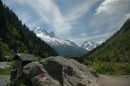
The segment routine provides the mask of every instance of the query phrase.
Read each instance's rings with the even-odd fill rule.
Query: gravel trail
[[[98,76],[100,76],[97,81],[99,85],[100,86],[130,86],[130,75],[116,76],[100,75]]]
[[[10,78],[10,76],[8,75],[0,75],[0,86],[4,86],[8,83],[6,82],[9,82]]]

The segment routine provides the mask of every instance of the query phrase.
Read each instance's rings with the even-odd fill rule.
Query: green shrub
[[[96,70],[96,72],[98,72],[100,74],[115,75],[130,75],[130,64],[128,63],[112,63],[106,62],[100,63],[102,62],[96,62],[98,63],[94,63],[90,65],[89,63],[88,67],[89,66]],[[86,61],[86,63],[87,63],[87,62]]]
[[[0,75],[10,75],[11,69],[12,68],[8,67],[3,69],[0,68]]]

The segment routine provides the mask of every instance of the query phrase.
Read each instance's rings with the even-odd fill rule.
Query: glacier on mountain
[[[57,53],[61,56],[81,56],[85,54],[86,52],[87,54],[87,50],[85,50],[85,49],[80,47],[73,42],[69,40],[63,40],[57,37],[56,37],[54,32],[50,32],[50,33],[46,31],[46,30],[39,27],[37,27],[34,31],[34,32],[36,35],[36,36],[40,38],[55,49]]]

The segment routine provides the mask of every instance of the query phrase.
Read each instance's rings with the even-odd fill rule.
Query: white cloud
[[[24,9],[18,9],[20,10],[16,10],[16,13],[20,19],[21,19],[23,24],[25,23],[26,24],[30,22],[32,18],[29,14],[29,13],[23,10]]]
[[[54,0],[36,0],[38,1],[32,0],[15,0],[11,1],[7,0],[4,0],[4,4],[5,3],[10,6],[18,4],[24,7],[25,5],[26,7],[26,5],[31,7],[32,9],[33,7],[34,13],[35,14],[37,14],[40,18],[40,20],[38,18],[36,21],[33,22],[42,24],[42,22],[46,23],[47,24],[51,27],[53,27],[50,29],[53,29],[56,33],[57,34],[65,34],[69,33],[72,27],[71,26],[68,22],[65,21],[65,19],[61,13],[59,9],[55,4],[53,1]],[[35,24],[31,21],[30,23],[31,18],[30,20],[31,17],[28,15],[31,15],[33,18],[33,15],[29,13],[30,14],[25,13],[24,12],[26,11],[30,9],[26,8],[28,9],[23,11],[21,9],[18,11],[14,10],[16,11],[16,13],[20,19],[23,19],[21,20],[32,28],[34,25],[38,25],[39,24]],[[37,20],[38,22],[36,22]],[[42,21],[40,22],[38,21]],[[32,23],[34,24],[31,24]]]
[[[84,3],[80,3],[80,4],[75,6],[72,8],[68,9],[68,12],[63,16],[59,9],[60,8],[56,5],[55,4],[52,0],[38,0],[35,2],[32,0],[21,0],[24,1],[20,3],[24,3],[23,2],[29,5],[33,8],[35,9],[35,11],[43,20],[45,22],[50,26],[51,26],[53,30],[54,30],[56,34],[61,36],[65,35],[63,36],[70,34],[74,24],[77,22],[79,22],[78,19],[79,18],[85,14],[85,13],[89,11],[90,7],[96,2],[96,0],[92,1],[92,0],[85,1]]]
[[[114,16],[116,12],[116,14],[120,13],[121,14],[129,10],[130,4],[130,0],[106,0],[102,3],[101,4],[96,11],[96,14],[103,13],[101,12],[109,14],[114,14]],[[120,12],[120,10],[121,10],[121,11]]]
[[[69,7],[62,7],[62,4],[55,3],[56,0],[11,0],[3,0],[3,2],[10,5],[14,7],[19,7],[14,9],[17,14],[22,21],[27,24],[27,26],[31,27],[32,29],[39,25],[40,26],[46,25],[45,27],[41,27],[47,29],[46,26],[48,27],[49,25],[49,31],[50,29],[54,31],[58,37],[63,38],[67,38],[73,40],[77,43],[81,43],[81,41],[89,40],[93,40],[98,39],[105,37],[104,39],[108,37],[110,35],[99,35],[105,33],[110,33],[112,34],[118,30],[126,19],[130,17],[130,9],[129,11],[130,5],[130,0],[80,0],[82,1],[74,0],[65,0],[63,4],[69,4]],[[22,11],[18,8],[22,8],[21,7],[25,9]],[[93,10],[95,10],[95,15],[93,15]],[[82,21],[83,17],[85,21]],[[94,8],[99,5],[96,9]],[[34,11],[32,12],[30,10],[30,9]],[[61,9],[61,8],[63,8],[62,12]],[[64,6],[68,6],[68,5],[64,5]]]
[[[71,31],[73,27],[73,24],[75,24],[80,21],[77,20],[82,16],[87,12],[88,12],[90,8],[96,1],[97,0],[87,0],[83,0],[83,2],[77,4],[73,3],[72,2],[73,6],[66,10],[68,11],[63,15],[60,10],[58,6],[52,1],[54,0],[36,0],[38,1],[30,0],[15,0],[15,5],[17,4],[22,5],[20,6],[24,8],[25,5],[25,10],[23,11],[19,10],[20,11],[16,11],[16,12],[20,19],[30,27],[32,28],[36,25],[40,25],[39,24],[34,24],[37,23],[43,24],[41,23],[43,22],[47,24],[52,27],[52,28],[58,36],[62,36],[63,37],[68,36],[68,34],[71,34]],[[36,14],[42,19],[38,19],[34,21],[30,21],[33,16],[31,13],[27,12],[25,12],[25,11],[29,10],[27,7],[27,10],[26,10],[26,6],[28,6],[28,7],[33,8],[34,12],[34,14]],[[6,0],[6,1],[6,3],[12,1]],[[42,28],[44,28],[43,26]]]
[[[67,17],[66,19],[70,21],[71,20],[72,21],[77,19],[88,11],[89,11],[89,9],[87,5],[87,3],[82,3],[82,4],[74,7],[70,10],[69,11],[71,12],[68,12]]]
[[[31,30],[35,29],[37,26],[41,26],[43,24],[43,20],[41,19],[36,19],[35,21],[28,11],[25,11],[25,10],[21,8],[22,9],[17,9],[15,12],[18,16],[20,19],[21,21],[22,19],[22,24],[26,24],[29,28]]]
[[[61,13],[59,9],[54,3],[52,0],[37,0],[35,3],[34,0],[26,0],[25,2],[29,4],[29,5],[35,9],[35,11],[43,20],[45,22],[53,28],[57,35],[58,34],[65,34],[69,32],[70,32],[71,26],[70,27],[69,23],[65,22],[65,20]]]
[[[129,16],[130,12],[129,7],[130,9],[130,0],[105,0],[105,1],[101,3],[99,7],[96,9],[96,13],[95,14],[92,18],[89,25],[91,26],[89,27],[92,27],[96,33],[94,34],[99,34],[104,32],[108,32],[113,33],[118,30],[119,30],[122,25],[127,19]],[[97,31],[98,30],[100,31]]]
[[[65,17],[66,21],[70,23],[72,25],[76,23],[81,16],[82,16],[89,11],[92,6],[98,1],[95,0],[87,0],[83,2],[78,4],[79,5],[76,5],[69,9]]]
[[[91,19],[89,24],[91,29],[92,29],[94,34],[93,35],[95,36],[91,36],[84,38],[83,38],[76,40],[77,41],[79,40],[80,43],[80,40],[86,40],[84,39],[89,40],[104,40],[108,38],[114,33],[121,28],[121,27],[125,21],[129,18],[130,18],[130,9],[129,11],[130,5],[130,0],[104,0],[99,6],[96,10],[95,16],[94,14]],[[98,35],[101,34],[102,34],[104,35]],[[102,33],[107,33],[105,34]]]

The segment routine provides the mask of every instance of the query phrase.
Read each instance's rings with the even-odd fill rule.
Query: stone
[[[22,72],[23,80],[22,78],[23,83],[27,85],[28,86],[97,86],[96,81],[98,75],[97,74],[97,73],[88,67],[84,65],[79,63],[76,61],[72,59],[66,59],[62,57],[56,56],[58,57],[49,57],[42,60],[38,62],[34,62],[30,63],[25,66],[24,67]]]

